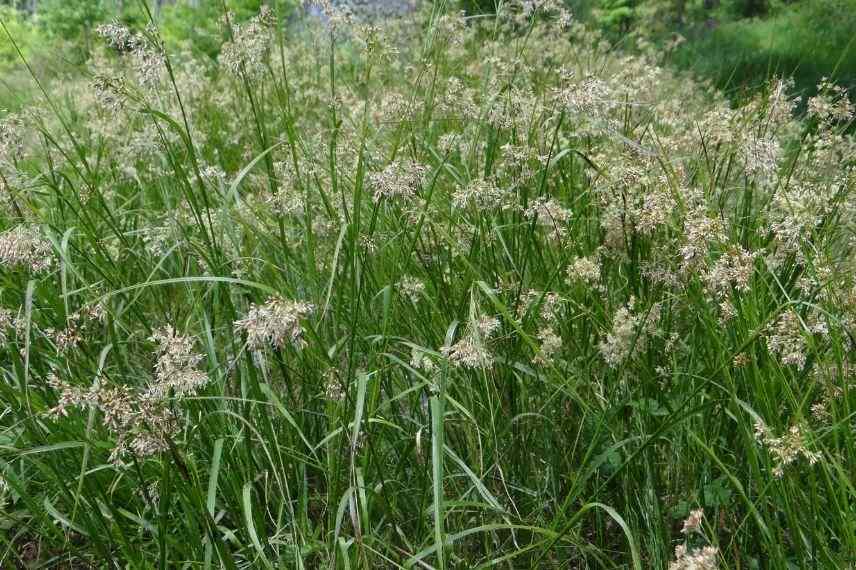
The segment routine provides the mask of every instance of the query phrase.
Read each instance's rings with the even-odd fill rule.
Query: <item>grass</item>
[[[52,80],[34,75],[41,102],[2,120],[0,159],[5,207],[0,214],[0,482],[1,566],[168,568],[842,568],[856,558],[852,372],[854,153],[845,99],[830,87],[799,120],[775,83],[741,108],[729,108],[722,96],[639,57],[621,54],[581,25],[565,31],[550,4],[530,15],[512,3],[495,18],[461,19],[438,6],[379,28],[341,21],[285,31],[273,13],[225,30],[219,63],[164,51],[155,31],[131,38],[120,28],[105,33],[105,48],[74,76]]]
[[[771,77],[786,76],[795,79],[795,94],[807,97],[816,94],[816,87],[823,78],[830,78],[852,90],[856,85],[856,44],[853,40],[851,31],[856,25],[856,4],[848,0],[822,0],[817,2],[802,2],[781,8],[767,18],[723,22],[711,30],[701,28],[689,34],[689,42],[682,45],[673,56],[673,63],[705,79],[711,79],[718,88],[731,92],[740,97],[764,87]]]

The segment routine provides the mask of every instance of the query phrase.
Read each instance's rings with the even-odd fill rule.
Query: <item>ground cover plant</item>
[[[647,57],[624,55],[553,2],[507,2],[494,16],[466,18],[438,3],[405,17],[376,21],[325,6],[325,17],[295,25],[295,16],[265,8],[246,22],[222,14],[222,45],[216,61],[165,49],[154,18],[143,30],[105,24],[85,70],[65,78],[33,76],[41,100],[0,122],[0,492],[3,565],[72,568],[848,568],[856,556],[856,466],[852,359],[856,290],[853,270],[854,140],[845,133],[854,111],[842,89],[825,82],[797,120],[785,79],[734,109],[715,90],[656,66]]]

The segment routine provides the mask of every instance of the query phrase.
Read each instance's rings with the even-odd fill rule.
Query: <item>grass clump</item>
[[[286,32],[282,15],[267,9],[240,25],[225,14],[218,62],[166,51],[154,24],[136,32],[115,24],[99,29],[104,45],[78,77],[38,82],[44,103],[2,118],[0,150],[3,209],[0,215],[0,489],[3,563],[67,566],[278,568],[740,568],[843,567],[856,555],[852,376],[854,141],[843,133],[854,113],[842,89],[826,83],[798,121],[784,81],[737,109],[719,95],[637,56],[623,56],[552,3],[508,3],[495,17],[466,19],[437,7],[382,24],[331,11],[325,22]]]

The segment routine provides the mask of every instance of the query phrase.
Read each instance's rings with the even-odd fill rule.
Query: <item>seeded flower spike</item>
[[[562,338],[556,334],[552,327],[545,327],[538,332],[538,339],[542,342],[539,349],[533,360],[536,365],[543,366],[549,366],[553,361],[556,354],[561,350],[563,343]]]
[[[681,533],[686,535],[700,531],[701,525],[704,518],[704,509],[696,509],[691,511],[688,517],[684,521]]]
[[[398,160],[385,167],[382,171],[369,176],[370,183],[374,191],[373,200],[377,203],[384,198],[391,199],[398,198],[413,199],[423,184],[428,168],[416,162]]]
[[[600,279],[600,266],[595,258],[591,257],[577,257],[566,269],[568,283],[574,283],[578,282],[588,284],[596,284]]]
[[[635,300],[632,296],[626,307],[622,307],[614,314],[612,331],[597,345],[603,358],[611,368],[616,368],[627,359],[646,350],[648,338],[656,333],[656,326],[660,316],[660,304],[655,304],[647,314],[633,312]]]
[[[486,346],[486,341],[499,331],[501,324],[498,318],[494,316],[482,316],[470,323],[466,332],[461,340],[450,346],[441,347],[440,352],[455,367],[475,369],[488,369],[494,364],[494,357]]]
[[[137,392],[126,386],[96,386],[85,388],[74,386],[51,375],[47,383],[59,393],[57,406],[49,412],[55,418],[67,417],[71,408],[90,408],[99,410],[102,414],[102,424],[117,438],[109,459],[112,463],[123,464],[122,458],[129,453],[138,458],[145,458],[167,450],[171,439],[179,432],[179,421],[175,413],[161,400]]]
[[[483,344],[470,336],[467,336],[451,346],[445,346],[440,349],[441,354],[448,359],[452,366],[461,368],[480,369],[490,368],[494,361],[493,355],[485,348]]]
[[[499,207],[507,197],[505,193],[492,181],[482,180],[474,180],[467,185],[457,188],[452,195],[452,203],[455,208],[464,208],[471,206],[479,210],[495,208]]]
[[[21,119],[14,115],[10,115],[0,120],[0,162],[11,161],[16,158],[20,157],[23,152],[24,148],[21,129],[22,123]]]
[[[155,381],[146,392],[147,396],[157,399],[163,399],[171,393],[177,397],[181,397],[194,394],[209,381],[208,375],[197,368],[204,356],[194,351],[194,341],[193,337],[177,335],[172,326],[167,325],[153,334],[149,339],[158,343],[157,353],[158,357],[155,367]]]
[[[524,212],[527,218],[534,221],[539,225],[549,229],[551,238],[558,240],[564,237],[567,233],[567,225],[571,218],[571,211],[564,207],[556,200],[551,198],[549,199],[542,197],[534,200]]]
[[[723,254],[710,269],[703,275],[703,279],[709,292],[719,298],[726,297],[732,287],[741,292],[746,292],[750,289],[749,284],[755,269],[754,265],[757,254],[748,252],[742,248],[737,247]]]
[[[142,34],[133,32],[123,25],[115,21],[108,24],[100,25],[95,32],[104,39],[106,43],[120,53],[129,55],[140,82],[143,86],[153,87],[159,82],[165,63],[165,59],[161,47]],[[152,37],[156,37],[157,31],[154,27],[147,27],[147,33]]]
[[[711,546],[707,546],[689,551],[685,545],[678,545],[675,549],[675,556],[676,560],[670,563],[669,570],[715,570],[718,566],[718,548]]]
[[[711,244],[726,240],[722,220],[709,216],[703,207],[696,207],[689,214],[684,224],[684,231],[686,243],[680,247],[680,254],[682,258],[682,268],[688,271],[698,265],[704,258],[708,251]]]
[[[419,302],[425,290],[425,284],[414,276],[404,275],[398,283],[399,291],[412,302],[415,303]]]
[[[8,309],[0,307],[0,346],[4,345],[8,339],[7,334],[9,330],[15,327],[16,321],[15,315]]]
[[[25,267],[34,272],[39,272],[50,268],[53,262],[52,246],[48,240],[44,238],[39,228],[20,225],[0,234],[0,264],[10,269]]]
[[[795,424],[789,428],[788,432],[780,437],[775,436],[765,423],[759,419],[755,421],[755,436],[757,441],[768,449],[776,464],[772,471],[775,478],[782,478],[785,468],[795,462],[802,456],[811,465],[816,464],[821,458],[821,454],[809,450],[800,426]]]
[[[113,48],[120,52],[131,52],[139,48],[143,42],[143,38],[139,35],[132,32],[125,26],[116,21],[110,23],[99,25],[96,29],[96,33],[101,37]]]
[[[769,351],[779,356],[780,361],[785,365],[792,365],[801,368],[806,364],[808,348],[799,316],[792,310],[787,310],[772,324],[768,328],[766,343]]]
[[[246,317],[235,322],[234,327],[236,331],[242,331],[246,333],[248,346],[255,351],[269,344],[277,348],[282,348],[287,342],[299,349],[304,348],[303,331],[300,322],[313,312],[314,308],[311,304],[301,301],[293,301],[284,299],[280,297],[270,297],[264,305],[251,305]]]
[[[145,458],[165,451],[169,448],[170,442],[180,431],[179,418],[165,399],[171,395],[178,398],[194,394],[209,381],[207,374],[196,368],[204,356],[193,351],[194,337],[177,335],[173,327],[168,325],[154,333],[149,339],[158,343],[154,380],[146,390],[139,391],[126,386],[115,386],[103,385],[84,388],[73,386],[54,377],[49,378],[49,385],[59,393],[57,406],[51,410],[51,415],[57,418],[67,416],[70,408],[95,408],[103,414],[103,425],[115,435],[116,443],[109,460],[114,463],[122,463],[122,458],[129,453],[138,458]]]
[[[266,70],[265,63],[269,56],[271,40],[270,29],[275,23],[275,17],[268,6],[262,6],[258,15],[243,24],[232,23],[236,16],[230,13],[225,19],[224,23],[230,27],[231,40],[222,46],[219,59],[221,66],[236,76],[240,76],[242,72],[251,77],[260,77]]]

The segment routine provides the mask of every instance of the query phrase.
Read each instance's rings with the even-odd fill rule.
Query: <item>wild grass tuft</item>
[[[826,82],[798,120],[786,81],[774,81],[742,107],[643,58],[620,53],[552,2],[507,2],[495,16],[466,18],[434,4],[413,15],[380,22],[330,10],[323,19],[287,24],[285,14],[266,9],[245,22],[223,13],[218,61],[166,49],[154,16],[145,28],[103,27],[103,42],[79,74],[61,79],[34,76],[41,101],[0,119],[0,512],[1,566],[164,568],[847,568],[856,558],[853,358],[856,144],[846,133],[854,112],[843,89]]]

